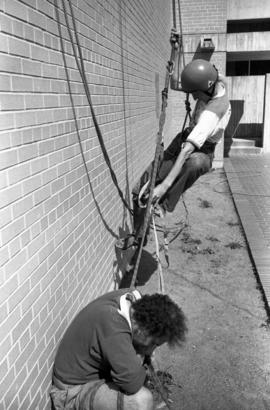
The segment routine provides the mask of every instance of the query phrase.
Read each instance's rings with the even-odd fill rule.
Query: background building
[[[263,149],[265,153],[270,151],[270,119],[269,121],[270,82],[270,5],[268,1],[263,1],[258,4],[252,0],[242,1],[228,0],[227,27],[227,54],[226,71],[229,78],[230,94],[232,105],[232,117],[226,134],[225,145],[225,155],[231,155],[245,153],[260,153]]]

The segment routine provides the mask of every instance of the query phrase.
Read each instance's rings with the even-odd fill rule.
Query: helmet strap
[[[215,82],[206,92],[205,90],[205,94],[209,96],[211,98],[213,97],[215,89],[215,86],[217,82],[216,80]]]

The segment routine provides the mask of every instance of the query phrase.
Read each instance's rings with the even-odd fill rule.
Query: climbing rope
[[[185,56],[184,44],[183,39],[183,30],[181,12],[180,0],[177,0],[178,8],[178,13],[179,29],[180,37],[179,35],[178,46],[179,48],[177,53],[177,69],[175,70],[176,74],[174,78],[172,76],[171,83],[171,88],[176,91],[181,90],[180,83],[179,78],[180,80],[180,73],[181,57],[182,59],[182,63],[183,69],[186,65]],[[189,92],[186,95],[185,103],[186,113],[182,128],[182,133],[186,126],[186,121],[191,119],[191,109],[189,99]],[[173,29],[176,33],[178,29],[176,21],[176,0],[172,0],[173,8],[172,6],[173,12]]]
[[[163,273],[159,250],[160,250],[159,243],[158,239],[156,226],[155,221],[153,214],[152,215],[152,224],[154,232],[155,241],[156,251],[155,253],[158,266],[159,282],[158,290],[160,293],[164,293],[164,282]]]
[[[169,83],[172,89],[177,90],[182,90],[179,87],[180,65],[180,58],[182,55],[183,62],[183,66],[185,66],[185,56],[183,42],[183,34],[181,14],[180,0],[177,0],[178,4],[178,17],[180,34],[177,33],[176,0],[172,0],[173,24],[173,28],[171,32],[170,42],[171,44],[171,54],[170,59],[168,62],[165,81],[165,86],[162,92],[162,103],[161,112],[159,120],[159,129],[157,136],[156,148],[152,171],[150,182],[150,190],[144,219],[142,236],[137,253],[137,257],[131,283],[131,288],[135,287],[136,279],[140,262],[144,242],[149,223],[150,216],[153,209],[152,201],[160,155],[162,148],[163,131],[166,115],[166,111],[168,96]],[[189,99],[189,95],[187,92],[185,102],[186,113],[182,129],[182,134],[185,128],[187,120],[191,118],[191,109]],[[168,232],[163,228],[164,238],[164,245],[165,257],[168,264],[168,247],[169,245]],[[176,58],[178,67],[177,72],[177,78],[172,81],[172,77],[175,69],[175,62]],[[184,202],[185,210],[186,206]]]
[[[103,138],[96,116],[93,105],[91,95],[88,84],[84,65],[84,61],[83,57],[80,43],[75,19],[72,5],[71,0],[67,0],[69,6],[73,29],[75,37],[75,42],[72,34],[68,18],[67,10],[65,4],[65,0],[61,0],[65,21],[73,52],[73,53],[79,73],[81,77],[86,96],[90,109],[93,121],[96,131],[102,152],[106,163],[110,172],[111,177],[114,184],[118,192],[120,198],[127,210],[133,215],[133,212],[125,198],[123,193],[119,186],[116,175],[112,167]],[[59,8],[58,7],[58,0],[54,0],[55,2],[55,7]]]
[[[176,42],[171,42],[171,56],[168,62],[165,79],[165,86],[162,92],[162,100],[161,111],[159,119],[159,129],[157,135],[156,147],[150,182],[149,196],[148,198],[144,220],[141,240],[140,240],[138,253],[132,278],[130,287],[134,289],[137,276],[139,266],[140,262],[145,238],[149,223],[151,213],[153,210],[152,202],[153,198],[153,194],[157,173],[160,155],[162,150],[163,132],[166,116],[166,111],[168,96],[168,92],[170,80],[171,76],[173,72],[173,60],[175,52],[175,46]]]
[[[136,279],[140,262],[145,238],[148,227],[151,214],[152,214],[152,223],[155,229],[155,226],[152,201],[160,155],[162,150],[163,132],[166,116],[166,111],[168,96],[168,91],[171,78],[174,68],[175,53],[180,51],[175,48],[178,48],[180,44],[180,40],[175,31],[171,34],[171,55],[167,67],[165,79],[165,86],[162,92],[162,103],[159,121],[159,129],[157,135],[156,147],[150,182],[150,188],[144,220],[143,226],[142,237],[140,241],[135,265],[130,286],[130,289],[135,288]],[[147,367],[164,402],[169,410],[171,409],[168,399],[164,393],[164,389],[158,378],[151,362],[151,360]],[[154,228],[156,243],[156,255],[158,263],[159,277],[160,280],[159,285],[161,291],[164,292],[164,283],[159,254],[159,249],[156,231]],[[174,27],[176,27],[176,13],[175,0],[173,2],[173,17]],[[179,14],[180,12],[180,1],[179,3]]]
[[[72,97],[72,93],[69,74],[68,72],[63,40],[58,7],[56,7],[56,15],[59,33],[60,45],[63,59],[67,82],[68,91],[70,96],[72,110],[74,121],[75,128],[79,144],[82,159],[88,183],[98,212],[104,225],[107,230],[113,237],[117,237],[116,233],[112,230],[104,218],[103,218],[101,210],[98,203],[95,198],[92,184],[90,178],[86,160],[80,135],[80,132],[77,119],[76,117],[76,113]]]

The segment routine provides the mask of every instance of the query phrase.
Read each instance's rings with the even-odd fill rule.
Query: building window
[[[262,19],[242,20],[228,20],[227,23],[227,33],[234,33],[249,32],[253,32],[270,31],[270,18],[266,19]]]
[[[265,75],[266,73],[270,73],[270,60],[248,60],[244,61],[240,60],[242,61],[227,61],[226,66],[226,75],[229,76],[239,76],[260,75]]]

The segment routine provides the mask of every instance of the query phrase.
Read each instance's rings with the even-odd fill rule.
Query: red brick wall
[[[66,28],[62,26],[68,68],[77,123],[75,123],[62,56],[53,0],[9,0],[0,2],[1,23],[0,68],[0,230],[0,407],[6,410],[49,409],[48,392],[55,349],[71,319],[89,301],[111,288],[117,264],[114,246],[115,237],[130,223],[104,160],[75,61]],[[153,156],[160,108],[160,95],[164,85],[165,69],[170,52],[169,37],[171,26],[171,10],[164,0],[133,1],[129,0],[79,0],[72,0],[93,104],[113,168],[123,192],[130,192],[132,185]],[[167,144],[177,128],[172,121],[174,110],[170,92],[165,135]],[[197,12],[197,25],[201,17],[193,1],[183,2],[184,19]],[[91,185],[87,178],[75,124],[78,128]],[[183,27],[192,27],[185,19]],[[64,23],[63,14],[60,10],[60,22]],[[223,2],[210,2],[214,5]]]

